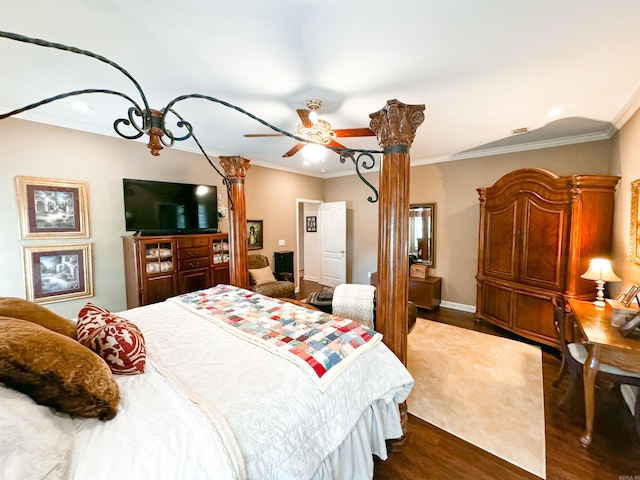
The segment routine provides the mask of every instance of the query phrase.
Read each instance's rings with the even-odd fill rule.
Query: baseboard
[[[452,302],[445,301],[441,301],[440,305],[441,307],[453,309],[471,313],[475,313],[476,311],[476,306],[474,305],[469,305]]]
[[[304,276],[304,280],[309,281],[316,282],[314,283],[319,283],[319,278],[317,277],[306,275]]]

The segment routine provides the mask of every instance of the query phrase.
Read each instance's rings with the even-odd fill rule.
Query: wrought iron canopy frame
[[[240,107],[215,97],[201,94],[187,94],[176,97],[160,110],[151,109],[142,87],[128,71],[116,63],[103,56],[87,50],[13,33],[0,31],[0,38],[56,49],[93,58],[118,70],[133,83],[141,98],[142,106],[126,93],[108,89],[82,89],[59,94],[19,108],[0,115],[1,120],[61,99],[87,94],[99,93],[118,96],[128,101],[133,105],[128,110],[126,118],[119,118],[114,121],[113,128],[120,137],[127,139],[137,139],[146,134],[150,136],[148,145],[152,154],[158,156],[163,147],[172,147],[176,141],[184,141],[192,138],[210,165],[222,178],[228,191],[230,187],[230,179],[219,170],[208,156],[194,132],[193,125],[178,114],[174,107],[178,103],[186,99],[203,99],[232,109],[251,118],[278,133],[302,143],[317,143],[284,130],[249,112]],[[376,163],[375,154],[383,154],[382,150],[349,149],[323,145],[339,154],[339,161],[344,164],[348,158],[353,162],[358,177],[373,191],[373,195],[368,197],[369,202],[374,203],[378,201],[379,195],[375,187],[364,178],[362,170],[372,170]],[[177,117],[176,128],[187,130],[182,136],[176,136],[167,126],[167,118],[170,113]],[[136,133],[128,134],[121,130],[122,126],[133,127]]]

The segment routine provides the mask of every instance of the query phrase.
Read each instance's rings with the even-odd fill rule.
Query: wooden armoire
[[[611,250],[615,189],[620,177],[593,175],[575,175],[560,177],[542,169],[520,169],[507,174],[490,187],[478,188],[480,207],[480,220],[477,289],[476,320],[485,320],[522,336],[547,345],[557,346],[552,300],[556,297],[575,298],[589,300],[595,298],[596,286],[593,281],[581,279],[580,275],[587,271],[591,257],[610,257]]]

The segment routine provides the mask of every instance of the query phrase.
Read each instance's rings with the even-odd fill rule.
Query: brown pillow
[[[249,269],[249,273],[256,286],[268,283],[277,282],[270,267],[267,266],[259,269]]]
[[[26,320],[0,317],[0,381],[12,388],[28,395],[39,404],[50,406],[62,412],[85,417],[95,417],[105,421],[116,416],[120,395],[119,388],[109,368],[102,358],[73,339]]]
[[[0,316],[8,317],[26,320],[33,322],[53,331],[75,339],[76,337],[76,324],[72,321],[58,315],[38,304],[20,298],[0,297]]]

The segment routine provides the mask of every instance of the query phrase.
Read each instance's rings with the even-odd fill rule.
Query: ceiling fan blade
[[[334,140],[331,140],[328,145],[332,147],[334,147],[342,149],[346,149],[348,148],[339,143]],[[353,158],[354,155],[352,153],[344,152],[343,155],[344,156],[349,158]],[[341,153],[342,152],[333,151],[337,154],[340,155]]]
[[[333,130],[336,134],[337,137],[358,137],[373,136],[377,135],[370,129],[365,127],[365,128],[338,129]]]
[[[303,143],[299,143],[283,155],[283,157],[289,157],[294,155],[304,147],[306,145]]]
[[[302,123],[305,128],[310,128],[313,124],[313,123],[309,118],[310,110],[302,109],[297,109],[297,112],[300,118]]]

